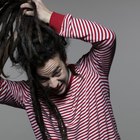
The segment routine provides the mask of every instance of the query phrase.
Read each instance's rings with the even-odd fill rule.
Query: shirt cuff
[[[49,23],[52,28],[58,33],[60,32],[62,23],[65,16],[65,15],[60,14],[55,12],[53,12],[51,16],[50,23]]]

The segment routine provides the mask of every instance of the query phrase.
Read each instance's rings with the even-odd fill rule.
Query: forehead
[[[46,62],[45,62],[44,66],[40,67],[37,69],[37,73],[40,75],[47,75],[47,76],[51,75],[53,71],[60,67],[61,68],[63,64],[63,62],[60,58],[59,55],[55,55],[54,57],[50,59]]]

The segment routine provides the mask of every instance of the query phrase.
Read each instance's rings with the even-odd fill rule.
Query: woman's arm
[[[91,61],[90,64],[97,65],[97,66],[99,69],[101,71],[106,75],[108,76],[110,68],[114,55],[116,44],[116,40],[115,33],[107,28],[99,24],[98,23],[83,19],[75,18],[71,15],[70,14],[64,15],[54,12],[50,11],[43,3],[42,0],[33,0],[35,3],[37,8],[38,16],[40,20],[46,23],[49,23],[52,28],[60,35],[64,37],[78,39],[89,43],[93,46],[88,54],[88,59]],[[23,10],[24,14],[26,14],[32,16],[34,15],[30,3],[26,3],[20,6]]]

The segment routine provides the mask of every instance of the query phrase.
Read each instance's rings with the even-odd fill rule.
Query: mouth
[[[63,84],[62,84],[58,87],[58,91],[61,92],[63,89]]]
[[[63,83],[60,85],[58,85],[58,87],[54,89],[51,88],[49,92],[54,94],[61,95],[63,92],[64,88],[64,84]]]

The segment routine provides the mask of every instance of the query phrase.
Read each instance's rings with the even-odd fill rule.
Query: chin
[[[66,92],[65,91],[63,92],[58,92],[57,95],[62,95]]]
[[[65,94],[66,88],[65,87],[61,90],[63,91],[60,91],[56,94],[61,95]]]

